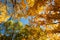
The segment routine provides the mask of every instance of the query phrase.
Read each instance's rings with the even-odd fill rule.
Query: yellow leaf
[[[9,17],[7,14],[6,5],[1,4],[0,7],[1,14],[0,17],[0,23],[7,21],[7,20]]]
[[[34,5],[35,1],[36,0],[27,0],[27,2],[30,8],[31,7]]]

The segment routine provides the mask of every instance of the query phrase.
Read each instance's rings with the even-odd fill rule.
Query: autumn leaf
[[[33,6],[35,2],[35,0],[27,0],[27,2],[29,7],[33,7]]]
[[[7,14],[6,5],[1,4],[0,6],[1,8],[0,9],[1,13],[0,18],[0,23],[7,21],[7,20],[9,17]]]
[[[26,7],[26,5],[23,0],[22,0],[21,4],[23,9],[27,8]]]

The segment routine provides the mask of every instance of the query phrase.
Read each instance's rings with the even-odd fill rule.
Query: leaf
[[[26,5],[23,0],[22,0],[21,4],[23,9],[27,8],[26,7]]]
[[[29,7],[33,7],[33,6],[35,2],[35,0],[26,0],[28,4]]]
[[[6,5],[1,4],[0,8],[1,6],[0,10],[1,12],[0,19],[0,23],[7,21],[7,20],[9,17],[7,14]]]

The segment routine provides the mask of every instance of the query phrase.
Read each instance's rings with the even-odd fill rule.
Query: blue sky
[[[24,24],[22,25],[29,24],[28,17],[27,19],[23,18],[20,19],[20,21]]]

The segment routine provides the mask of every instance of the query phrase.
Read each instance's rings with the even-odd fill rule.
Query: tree
[[[13,4],[13,13],[9,14],[11,15],[6,15],[8,14],[6,10],[6,9],[8,6],[7,7],[6,2],[7,2],[9,1],[5,0],[5,4],[4,3],[3,8],[0,8],[0,12],[2,10],[3,11],[1,15],[0,14],[1,18],[0,21],[1,19],[0,23],[4,22],[4,26],[6,27],[6,31],[7,33],[11,33],[13,35],[17,34],[16,35],[16,39],[15,37],[16,40],[22,39],[20,40],[34,40],[32,39],[37,40],[48,40],[46,39],[55,40],[60,40],[59,36],[58,36],[56,35],[60,34],[60,29],[59,31],[60,27],[59,28],[60,24],[60,0],[21,0],[18,2],[17,3],[18,0],[10,0],[10,3]],[[20,22],[19,21],[22,17],[27,18],[30,16],[32,18],[27,20],[29,20],[29,25],[25,25],[22,29],[22,26]],[[10,17],[14,19],[12,20],[16,20],[17,18],[18,22],[14,23],[13,21],[9,21],[5,21],[5,18],[7,20],[9,17],[10,19]],[[43,28],[45,28],[45,32],[44,30],[43,32],[44,29],[40,29],[42,25]],[[12,30],[14,32],[9,32],[8,30]],[[17,29],[18,30],[20,31],[16,34]],[[0,3],[1,5],[2,3],[3,2]],[[55,37],[57,36],[57,38]],[[16,27],[15,28],[15,26],[16,26]],[[38,34],[39,34],[39,35],[38,36]],[[13,37],[12,38],[13,40]],[[7,17],[7,18],[6,18],[6,17]]]

